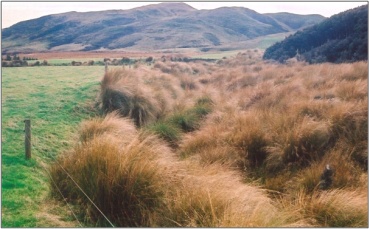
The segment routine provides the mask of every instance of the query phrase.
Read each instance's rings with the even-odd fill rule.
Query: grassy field
[[[71,64],[72,61],[74,61],[87,62],[91,60],[96,61],[103,61],[103,59],[101,58],[80,58],[76,59],[52,59],[49,61],[47,62],[52,65],[70,64]]]
[[[197,58],[210,59],[222,59],[224,57],[228,57],[235,56],[241,50],[235,50],[231,51],[227,51],[221,52],[222,51],[216,52],[208,53],[196,55],[193,56],[193,58]]]
[[[367,175],[368,141],[368,66],[366,62],[347,64],[328,64],[309,65],[301,62],[285,64],[268,63],[261,61],[261,50],[248,50],[215,62],[202,62],[188,63],[157,60],[153,65],[139,64],[130,69],[116,68],[104,76],[98,100],[106,116],[85,120],[78,132],[75,146],[63,157],[59,157],[50,170],[55,180],[64,185],[60,188],[70,202],[78,206],[87,223],[102,226],[109,226],[107,222],[63,172],[67,170],[88,194],[96,204],[116,226],[171,227],[329,227],[364,227],[368,225]],[[330,178],[322,175],[324,171],[328,171]],[[58,197],[57,190],[53,189],[54,196]]]
[[[280,34],[276,34],[265,36],[261,38],[255,39],[258,40],[257,47],[261,49],[265,49],[269,47],[275,43],[281,41],[291,33],[282,33]]]
[[[94,115],[94,102],[99,86],[99,81],[104,72],[104,67],[99,66],[79,67],[59,67],[52,66],[46,67],[2,68],[2,227],[38,227],[75,226],[76,222],[71,218],[71,214],[63,204],[50,204],[51,200],[49,194],[49,178],[44,168],[58,155],[70,147],[74,131],[82,120]],[[32,160],[26,161],[24,154],[24,122],[25,118],[30,118],[32,127]]]
[[[253,49],[234,53],[221,53],[217,62],[178,62],[157,60],[152,64],[138,63],[130,68],[113,67],[104,75],[104,66],[3,68],[2,103],[2,227],[75,227],[79,225],[65,204],[64,197],[70,203],[84,226],[111,226],[108,222],[85,197],[65,172],[66,170],[115,226],[170,227],[368,227],[368,167],[368,64],[364,62],[349,64],[329,64],[309,65],[302,62],[285,64],[266,63],[261,60],[262,50]],[[29,161],[24,160],[23,131],[25,117],[32,120],[33,159]],[[328,163],[334,171],[330,181],[323,181],[321,175]],[[48,171],[59,186],[63,198],[48,176]]]

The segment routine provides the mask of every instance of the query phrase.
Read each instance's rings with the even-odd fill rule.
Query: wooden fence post
[[[107,73],[108,69],[108,64],[109,63],[105,62],[105,73]]]
[[[26,119],[25,121],[24,119],[25,125],[25,156],[27,160],[31,158],[31,123],[30,119]]]

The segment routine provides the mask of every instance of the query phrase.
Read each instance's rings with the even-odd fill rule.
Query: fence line
[[[47,173],[48,175],[51,179],[58,191],[62,197],[63,199],[66,203],[73,215],[82,228],[84,227],[78,219],[78,218],[74,212],[72,208],[68,203],[65,197],[64,196],[56,183],[47,169],[41,164]]]
[[[25,130],[24,128],[25,136],[25,156],[26,160],[32,159],[31,158],[31,121],[30,119],[26,119],[24,120],[25,126]]]
[[[102,215],[108,222],[112,227],[116,227],[113,224],[107,217],[99,208],[89,197],[82,189],[73,178],[64,168],[61,164],[56,161],[55,161],[62,169],[66,174],[73,182],[78,188],[86,197],[93,205]],[[67,204],[67,205],[70,209],[72,213],[81,226],[82,227],[83,227],[81,223],[78,219],[76,215],[74,213],[72,209],[68,203],[54,180],[51,175],[45,167],[41,164],[42,166],[46,171],[56,187],[57,187],[58,191],[61,195]]]
[[[112,227],[115,227],[112,223],[98,207],[91,199],[83,190],[72,177],[64,168],[64,167],[57,162],[57,163],[68,176],[80,190],[86,197],[94,206],[102,215],[109,223]]]

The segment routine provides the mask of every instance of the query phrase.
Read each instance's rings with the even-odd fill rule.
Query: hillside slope
[[[2,30],[3,52],[22,51],[44,51],[48,50],[59,51],[117,49],[153,50],[179,48],[199,48],[220,46],[231,43],[244,41],[265,35],[295,31],[322,21],[324,17],[320,16],[288,14],[281,21],[277,15],[260,14],[252,10],[238,7],[225,7],[212,10],[197,10],[184,3],[161,3],[128,10],[114,10],[94,12],[71,12],[46,16],[36,19],[21,22],[13,26]],[[289,21],[302,21],[301,25],[286,23]]]
[[[297,52],[301,55],[301,58],[311,63],[332,62],[336,63],[347,62],[351,62],[368,59],[368,4],[333,16],[316,25],[298,32],[282,41],[275,44],[267,49],[263,57],[265,59],[271,59],[283,62],[290,58],[296,56]]]

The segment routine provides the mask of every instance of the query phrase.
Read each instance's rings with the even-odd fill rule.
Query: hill
[[[197,10],[184,3],[160,3],[127,10],[114,10],[94,12],[71,12],[46,16],[36,19],[21,22],[2,30],[3,52],[25,51],[77,51],[122,49],[143,50],[154,50],[180,48],[199,48],[220,47],[224,45],[237,44],[258,37],[272,34],[296,31],[305,27],[322,21],[324,17],[317,15],[273,14],[261,14],[249,9],[238,7],[225,7],[212,10]],[[292,25],[291,21],[300,21]]]
[[[271,59],[283,62],[290,58],[295,57],[299,53],[301,58],[311,63],[331,62],[336,63],[347,62],[351,62],[368,59],[368,5],[364,5],[338,14],[315,25],[298,32],[288,37],[284,40],[275,44],[267,49],[263,57],[265,59]]]

